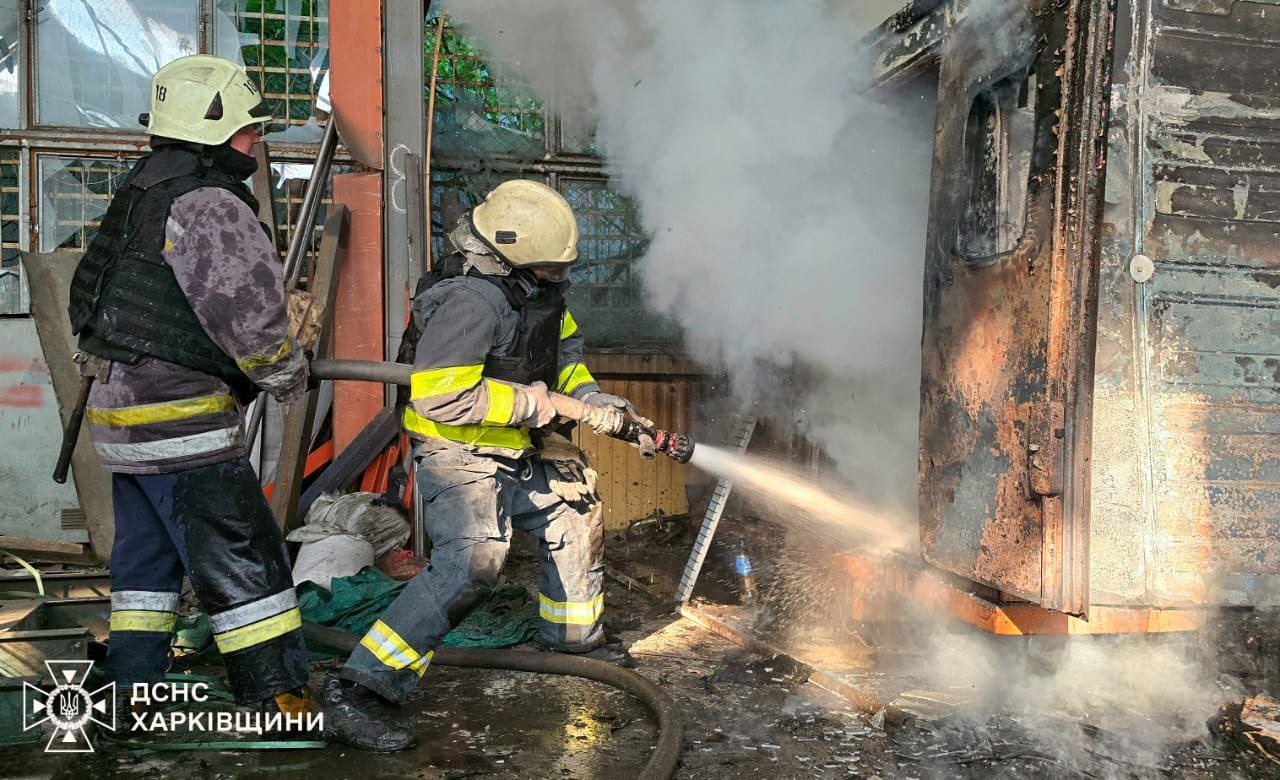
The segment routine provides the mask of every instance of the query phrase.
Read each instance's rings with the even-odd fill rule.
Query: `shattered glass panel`
[[[323,134],[315,118],[316,111],[329,112],[328,87],[329,41],[328,0],[217,0],[216,54],[241,63],[257,81],[275,116],[275,125],[267,135],[273,141],[318,142]]]
[[[83,251],[96,232],[102,218],[124,175],[132,166],[132,161],[114,159],[41,157],[39,161],[39,251],[48,252],[60,250]]]
[[[198,53],[198,1],[192,0],[45,0],[35,4],[37,27],[37,81],[38,123],[44,125],[106,127],[139,130],[138,115],[149,110],[150,78],[160,67],[180,57]]]
[[[283,258],[296,227],[306,186],[312,174],[313,165],[308,163],[272,163],[273,205],[280,233],[277,237],[279,250]],[[323,234],[328,205],[332,204],[333,176],[354,170],[350,165],[331,165],[331,176],[327,182],[325,191],[318,206],[314,224],[307,250],[307,258],[304,262],[303,273],[310,267],[310,261],[317,255]]]
[[[644,291],[637,264],[647,249],[648,239],[640,223],[637,207],[633,201],[611,189],[604,181],[567,179],[560,182],[560,190],[575,211],[579,228],[579,258],[571,272],[570,305],[591,346],[635,345],[647,342],[661,343],[674,340],[678,334],[675,324],[646,309]]]
[[[0,127],[15,128],[19,126],[22,77],[22,54],[24,37],[21,23],[22,13],[20,3],[15,0],[0,0]]]
[[[21,244],[20,162],[19,151],[6,149],[0,151],[0,315],[26,314],[28,307],[27,294],[21,278],[21,265],[19,259]]]
[[[490,66],[480,58],[478,48],[455,30],[447,19],[437,71],[436,99],[433,135],[433,154],[480,157],[497,154],[537,158],[546,154],[545,119],[542,104],[517,76]],[[429,72],[434,49],[436,17],[428,19],[426,65]]]

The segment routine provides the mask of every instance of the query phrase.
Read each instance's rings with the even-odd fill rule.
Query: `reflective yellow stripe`
[[[91,407],[85,410],[86,417],[91,423],[116,427],[125,427],[180,420],[207,414],[232,411],[236,407],[230,395],[218,394],[189,399],[119,408],[99,408]]]
[[[516,396],[515,389],[511,386],[491,380],[485,380],[489,398],[487,410],[483,421],[488,425],[501,426],[507,426],[512,420]]]
[[[276,345],[265,349],[260,352],[237,361],[239,368],[246,373],[252,370],[276,363],[292,354],[292,342],[287,336]]]
[[[483,365],[475,365],[415,371],[411,374],[411,398],[415,400],[457,392],[476,386],[481,380]]]
[[[584,363],[577,362],[562,369],[559,376],[558,391],[564,394],[570,394],[575,390],[585,384],[596,382]]]
[[[111,632],[128,631],[168,633],[173,631],[176,626],[177,615],[172,612],[141,610],[120,610],[111,612],[109,624]]]
[[[421,678],[434,655],[434,651],[429,651],[424,655],[419,654],[392,629],[379,619],[361,640],[361,645],[371,652],[383,665],[396,670],[407,668],[415,670]]]
[[[559,339],[562,340],[568,338],[577,332],[578,326],[571,313],[567,309],[563,315]]]
[[[220,652],[225,654],[245,649],[271,640],[300,628],[302,623],[300,611],[295,607],[272,617],[222,633],[215,633],[214,638]]]
[[[409,432],[427,438],[434,438],[477,447],[491,447],[523,452],[533,449],[527,428],[479,424],[457,426],[437,423],[419,415],[410,406],[405,409],[403,417],[403,426]]]
[[[558,602],[548,598],[545,594],[540,594],[540,616],[547,621],[559,624],[586,625],[593,625],[603,613],[603,592],[592,600],[585,602]]]

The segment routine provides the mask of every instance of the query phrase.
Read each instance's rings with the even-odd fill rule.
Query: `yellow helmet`
[[[152,135],[212,146],[223,144],[245,126],[270,122],[272,118],[270,109],[262,97],[256,84],[242,67],[227,59],[208,55],[194,55],[177,59],[162,67],[152,79],[151,110],[145,121],[148,131]]]
[[[561,194],[543,183],[522,179],[513,179],[502,183],[493,189],[481,204],[473,209],[470,216],[473,233],[513,266],[568,265],[577,259],[578,228],[573,209]]]

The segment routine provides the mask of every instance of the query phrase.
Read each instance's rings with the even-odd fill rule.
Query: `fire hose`
[[[326,359],[311,361],[311,375],[317,379],[364,381],[406,386],[410,385],[411,366],[399,363],[352,360]],[[662,430],[628,418],[617,430],[604,435],[633,444],[639,444],[643,436],[653,439],[655,449],[680,463],[687,463],[693,455],[695,445],[686,435]],[[588,403],[555,392],[548,394],[559,416],[576,421],[585,420],[592,409]]]
[[[638,775],[641,780],[665,780],[673,775],[682,748],[683,728],[681,715],[673,701],[656,685],[634,672],[600,660],[564,654],[527,651],[442,647],[436,650],[432,663],[447,666],[494,669],[567,676],[574,676],[601,682],[634,695],[648,707],[658,721],[659,735],[655,748],[644,768]],[[343,631],[305,621],[303,627],[304,635],[313,642],[347,653],[354,651],[361,638]]]
[[[579,677],[604,683],[632,694],[643,702],[657,719],[659,732],[657,745],[639,776],[643,780],[665,780],[673,775],[682,748],[683,728],[681,715],[673,701],[656,685],[634,672],[600,660],[566,654],[468,648],[439,647],[432,663],[448,666],[495,669]],[[318,379],[366,381],[409,386],[411,367],[405,364],[354,360],[316,360],[311,363],[311,375]],[[643,435],[651,437],[657,450],[682,463],[689,462],[694,446],[687,436],[658,429],[633,420],[625,420],[618,430],[606,435],[637,445]],[[360,639],[350,633],[304,621],[303,632],[311,641],[348,653],[356,648]],[[590,411],[589,404],[552,392],[550,396],[559,416],[582,421]]]

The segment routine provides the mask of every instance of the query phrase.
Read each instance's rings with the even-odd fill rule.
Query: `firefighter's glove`
[[[572,503],[586,502],[591,503],[596,500],[596,488],[598,476],[594,469],[570,462],[548,461],[544,464],[550,489],[566,501]]]
[[[322,307],[312,294],[302,290],[295,289],[288,292],[286,298],[286,307],[289,323],[289,332],[304,349],[310,351],[315,349],[318,343],[323,311]]]
[[[619,396],[599,391],[584,396],[583,401],[592,406],[602,408],[611,407],[630,415],[635,420],[645,427],[652,428],[654,423],[646,418],[642,417],[637,413],[633,404],[628,400]]]
[[[625,421],[622,411],[613,406],[590,406],[581,422],[591,427],[597,434],[605,436],[613,436],[621,430]]]
[[[525,413],[520,421],[525,425],[535,428],[541,428],[549,424],[556,418],[557,414],[550,398],[547,386],[542,382],[535,382],[522,392],[525,405],[524,409]]]
[[[596,490],[599,475],[591,466],[584,453],[563,436],[553,434],[544,437],[538,454],[542,462],[550,488],[557,495],[571,503],[581,502],[594,503],[600,499]]]

